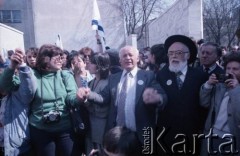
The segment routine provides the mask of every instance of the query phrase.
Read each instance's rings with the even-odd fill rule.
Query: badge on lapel
[[[137,84],[138,82],[138,85],[143,85],[144,84],[143,80],[138,80]]]
[[[172,85],[172,80],[167,80],[166,84],[169,86]]]

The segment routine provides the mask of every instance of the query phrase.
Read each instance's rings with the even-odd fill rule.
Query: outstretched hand
[[[144,91],[143,96],[143,100],[145,104],[155,104],[161,102],[162,97],[161,96],[157,91],[158,90],[156,90],[152,88],[146,88]]]
[[[77,92],[77,98],[78,98],[80,102],[84,102],[88,97],[90,93],[90,89],[85,87],[80,87]]]

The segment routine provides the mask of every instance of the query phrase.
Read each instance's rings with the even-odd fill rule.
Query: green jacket
[[[66,103],[69,103],[73,105],[79,104],[79,103],[76,97],[77,87],[75,80],[71,73],[67,71],[60,71],[40,74],[38,71],[34,71],[37,81],[37,87],[38,87],[33,100],[31,104],[31,110],[29,119],[31,125],[39,129],[44,130],[50,132],[57,132],[66,130],[70,129],[71,125],[70,118],[69,114],[67,110]],[[52,110],[52,111],[57,110],[56,106],[58,107],[58,111],[61,115],[61,118],[59,122],[49,123],[45,123],[43,119],[43,115],[47,113]]]
[[[0,74],[0,91],[3,92],[8,93],[10,92],[18,89],[20,82],[20,80],[18,76],[14,75],[14,70],[9,68],[6,68],[2,74]],[[12,77],[12,79],[9,79],[9,77]]]

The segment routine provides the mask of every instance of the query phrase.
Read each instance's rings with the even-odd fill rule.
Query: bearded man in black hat
[[[191,64],[195,61],[197,53],[197,48],[193,41],[189,38],[185,36],[181,35],[174,35],[167,38],[164,44],[166,52],[168,57],[169,65],[165,66],[157,75],[157,80],[166,92],[169,100],[164,109],[159,112],[158,118],[158,122],[159,134],[161,134],[158,140],[159,144],[158,148],[161,155],[179,155],[177,154],[186,155],[193,155],[197,153],[199,146],[199,142],[196,135],[200,135],[202,129],[204,124],[205,116],[206,116],[199,104],[199,93],[200,87],[204,82],[204,75],[196,69],[189,66]]]

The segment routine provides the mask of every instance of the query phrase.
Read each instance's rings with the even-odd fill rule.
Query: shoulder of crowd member
[[[197,69],[193,67],[188,67],[189,72],[192,71],[190,72],[194,73],[196,79],[196,76],[201,82],[202,80],[202,84],[203,83],[209,78],[205,76],[207,75],[203,72],[201,72]]]
[[[20,82],[19,76],[15,75],[15,70],[8,68],[6,68],[2,74],[0,76],[0,90],[6,92],[16,91],[19,88]]]

